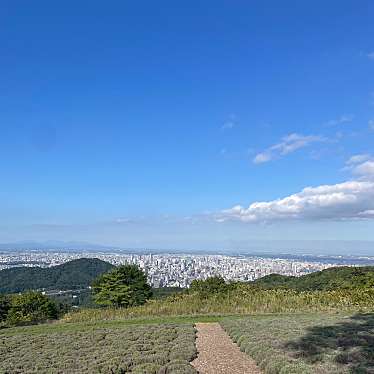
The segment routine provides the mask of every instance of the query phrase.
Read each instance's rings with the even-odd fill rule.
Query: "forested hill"
[[[26,290],[51,289],[66,290],[84,288],[89,286],[96,277],[103,273],[108,271],[114,267],[111,264],[98,259],[80,258],[82,259],[73,260],[64,264],[48,268],[31,267],[22,267],[0,270],[0,293],[12,293],[21,292]]]
[[[331,268],[299,277],[286,276],[275,274],[268,275],[255,281],[254,284],[262,287],[271,289],[280,288],[285,288],[300,291],[330,290],[339,289],[364,288],[374,288],[374,266],[368,266],[366,267],[339,267]]]

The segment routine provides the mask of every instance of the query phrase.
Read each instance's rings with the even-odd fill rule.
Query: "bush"
[[[58,310],[56,304],[46,296],[40,293],[31,291],[26,293],[18,295],[14,295],[10,297],[10,305],[5,320],[6,324],[11,326],[33,324],[48,321],[46,320],[58,319]]]
[[[132,372],[132,373],[137,374],[157,374],[161,368],[161,366],[157,364],[151,363],[146,363],[136,367]]]
[[[172,360],[166,367],[166,371],[164,371],[168,374],[197,374],[197,373],[196,369],[183,360]]]
[[[10,300],[9,296],[5,295],[0,295],[0,323],[4,322],[6,320],[10,307]]]
[[[207,297],[208,297],[214,294],[218,294],[226,291],[227,290],[227,286],[223,278],[218,276],[214,276],[216,277],[212,277],[205,279],[207,280],[193,280],[190,287],[190,292],[196,292],[200,294],[200,296]]]

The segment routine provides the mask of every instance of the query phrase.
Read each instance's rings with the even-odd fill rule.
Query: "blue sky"
[[[0,182],[0,241],[35,240],[80,240],[131,247],[175,248],[236,248],[256,240],[374,240],[374,30],[372,1],[316,1],[312,3],[293,1],[226,1],[183,2],[68,1],[57,3],[36,0],[31,4],[4,0],[0,17]]]

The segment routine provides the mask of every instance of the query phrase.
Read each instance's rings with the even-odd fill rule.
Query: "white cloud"
[[[335,126],[343,124],[352,122],[354,118],[355,117],[351,114],[345,114],[336,119],[331,120],[326,123],[326,126]]]
[[[361,217],[364,218],[374,218],[374,211],[372,208],[371,210],[367,210],[361,213],[360,214]]]
[[[352,171],[353,174],[365,179],[374,179],[374,159],[371,159],[359,164],[355,165]]]
[[[236,124],[235,123],[234,121],[226,121],[222,126],[221,128],[222,130],[226,130],[234,128]]]
[[[247,208],[237,205],[230,209],[222,211],[216,218],[222,221],[231,220],[236,220],[253,223],[275,221],[309,219],[328,219],[335,220],[363,218],[368,216],[368,212],[374,209],[374,182],[366,181],[350,181],[339,184],[305,188],[300,192],[281,199],[265,202],[254,202]]]
[[[337,184],[329,185],[323,185],[315,187],[306,187],[300,192],[275,200],[260,202],[255,202],[246,207],[238,205],[223,211],[215,217],[218,222],[230,220],[235,220],[252,223],[291,220],[319,220],[323,219],[336,220],[363,219],[374,218],[374,158],[366,154],[352,156],[347,162],[347,167],[357,179]]]
[[[129,223],[133,221],[129,218],[119,217],[120,218],[116,218],[115,221],[116,223],[120,224],[125,223]]]
[[[292,153],[301,148],[303,148],[311,144],[311,143],[325,141],[326,139],[322,137],[318,136],[311,135],[307,136],[299,134],[294,133],[286,136],[282,138],[280,142],[272,146],[264,151],[259,153],[254,157],[253,162],[256,164],[264,163],[288,154]]]
[[[372,119],[368,121],[368,125],[370,130],[374,131],[374,119]]]
[[[262,163],[268,162],[269,161],[273,158],[271,152],[263,152],[258,154],[254,157],[253,162],[257,164]]]
[[[348,170],[357,178],[361,180],[374,180],[374,157],[368,154],[361,154],[352,156],[346,163]]]
[[[374,60],[374,51],[369,53],[368,52],[367,56],[369,59]]]
[[[370,155],[366,154],[359,154],[351,157],[346,163],[349,166],[357,164],[368,160],[369,158],[370,160]]]
[[[229,120],[225,121],[221,127],[221,131],[230,130],[237,126],[237,118],[235,114],[231,114],[228,119]]]

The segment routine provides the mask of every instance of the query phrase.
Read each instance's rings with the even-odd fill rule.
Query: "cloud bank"
[[[255,223],[291,220],[350,220],[374,218],[374,159],[367,155],[355,155],[346,163],[349,170],[359,179],[332,185],[325,185],[304,188],[301,192],[282,198],[270,201],[262,202],[255,202],[247,207],[237,205],[229,209],[223,211],[216,216],[216,220],[220,222],[231,220],[236,220],[244,222]]]

